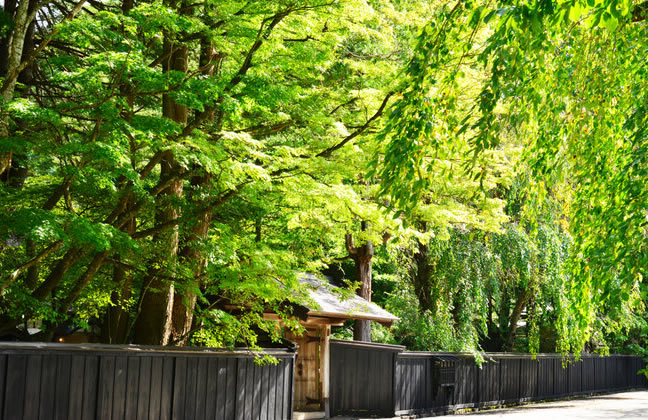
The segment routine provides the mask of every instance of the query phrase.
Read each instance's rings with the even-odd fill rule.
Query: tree
[[[485,150],[496,148],[513,132],[525,141],[526,157],[535,179],[555,188],[565,183],[575,189],[569,212],[569,226],[574,242],[571,266],[571,284],[566,288],[567,310],[559,314],[559,348],[563,351],[580,351],[596,330],[596,313],[603,312],[623,326],[621,315],[646,286],[642,279],[646,270],[645,233],[648,221],[646,217],[645,161],[644,63],[636,60],[644,55],[645,3],[606,1],[584,2],[543,1],[490,4],[459,2],[447,6],[428,25],[419,38],[418,51],[407,67],[408,82],[402,96],[393,106],[384,133],[387,145],[375,164],[385,192],[393,197],[394,205],[409,211],[430,186],[431,180],[421,175],[437,163],[428,157],[453,145],[457,136],[440,137],[433,131],[431,121],[442,117],[448,125],[448,131],[467,136],[472,146],[473,161],[466,167],[480,180],[488,171],[479,164],[479,157]],[[459,64],[467,55],[475,55],[490,77],[469,101],[473,110],[455,107],[457,81],[461,73]]]
[[[181,2],[94,2],[90,4],[39,4],[43,25],[35,25],[35,52],[21,62],[34,64],[34,82],[25,90],[16,90],[1,104],[9,132],[2,138],[3,151],[22,158],[12,160],[29,169],[21,187],[2,182],[0,331],[19,335],[23,317],[44,321],[42,338],[51,338],[57,326],[102,321],[102,341],[160,344],[205,343],[213,345],[254,344],[257,329],[275,330],[260,315],[267,308],[290,318],[288,302],[299,297],[296,272],[312,271],[344,254],[343,235],[354,232],[355,214],[362,214],[379,232],[369,232],[369,238],[383,233],[385,216],[375,201],[360,198],[367,185],[358,180],[375,145],[368,140],[390,100],[392,83],[411,50],[410,41],[428,10],[427,5],[350,2],[339,4],[311,0],[270,2],[210,2],[198,5]],[[317,202],[326,204],[322,212],[339,218],[317,226]],[[12,19],[18,16],[6,5]]]

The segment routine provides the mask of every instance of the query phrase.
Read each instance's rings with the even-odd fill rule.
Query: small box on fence
[[[459,359],[453,356],[445,355],[433,356],[434,362],[435,375],[438,386],[445,387],[454,387],[456,383],[456,363]]]

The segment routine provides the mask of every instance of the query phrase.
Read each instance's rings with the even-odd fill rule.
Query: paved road
[[[637,419],[648,420],[648,391],[627,392],[543,403],[536,403],[508,408],[487,410],[461,414],[433,417],[419,418],[419,420],[437,420],[441,418],[448,420],[493,420],[500,419],[511,420],[515,419],[528,420],[590,420]],[[352,420],[347,417],[337,417],[336,420]]]
[[[463,420],[467,418],[474,420],[478,418],[485,420],[505,419],[542,420],[571,420],[648,419],[648,391],[636,391],[591,397],[545,403],[532,404],[496,410],[488,410],[451,416],[440,416],[447,418],[451,417],[457,420]],[[438,416],[430,419],[439,419]]]

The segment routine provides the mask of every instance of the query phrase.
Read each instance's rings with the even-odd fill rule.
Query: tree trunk
[[[414,253],[413,258],[415,266],[414,269],[415,273],[411,273],[413,280],[414,291],[418,300],[420,309],[421,312],[430,311],[433,309],[432,297],[432,290],[431,267],[429,261],[429,250],[427,245],[417,240],[418,244],[417,251]]]
[[[361,283],[360,287],[357,293],[361,297],[370,302],[372,293],[372,258],[374,254],[373,242],[369,241],[359,247],[355,247],[352,235],[346,233],[345,240],[345,244],[350,256],[353,260],[355,264],[355,280]],[[360,341],[371,342],[371,321],[367,320],[356,320],[354,323],[354,341]],[[368,227],[368,223],[364,221],[361,224],[361,230],[366,231]]]
[[[141,304],[134,326],[134,342],[138,344],[167,345],[170,339],[174,290],[174,283],[168,278],[174,275],[174,262],[177,258],[179,238],[179,231],[177,225],[174,228],[164,232],[156,234],[153,239],[154,243],[160,244],[160,261],[169,261],[168,276],[160,276],[159,270],[154,268],[157,262],[155,259],[150,263],[148,275],[143,286]],[[171,204],[165,203],[164,196],[181,197],[183,190],[182,181],[178,180],[172,182],[161,196],[162,203],[156,216],[156,224],[161,224],[179,217],[179,210]],[[170,156],[160,161],[161,170],[160,175],[161,179],[173,177],[178,169],[178,163]]]
[[[173,300],[171,343],[181,345],[185,345],[190,337],[193,323],[197,297],[201,283],[201,279],[206,266],[206,258],[195,244],[207,238],[211,221],[211,212],[203,211],[196,216],[195,224],[190,230],[190,234],[183,245],[180,252],[180,259],[182,263],[191,266],[194,274],[192,278],[184,280],[183,284],[176,288]],[[202,74],[206,76],[212,76],[216,69],[216,52],[211,42],[203,37],[201,41],[201,52],[199,60],[199,67]],[[201,192],[206,189],[211,190],[212,177],[208,172],[202,175],[191,178],[191,192],[187,198],[196,208],[201,208]],[[214,115],[211,111],[206,120],[213,120]]]
[[[531,296],[531,289],[527,288],[523,293],[519,295],[509,321],[510,323],[508,335],[506,342],[506,347],[503,351],[513,351],[518,323],[525,308]]]
[[[358,256],[354,258],[356,279],[361,285],[358,291],[358,295],[371,303],[372,287],[372,264],[373,248],[370,242],[358,248]],[[367,320],[356,320],[354,323],[354,341],[360,341],[371,342],[371,321]]]
[[[198,216],[195,226],[191,228],[191,232],[187,241],[180,253],[180,258],[183,263],[193,268],[194,277],[190,279],[186,279],[181,286],[176,288],[173,300],[171,342],[180,345],[185,345],[190,335],[196,302],[200,286],[200,279],[204,271],[206,260],[204,255],[196,246],[196,242],[203,240],[207,237],[211,220],[211,214],[208,212],[204,212]],[[195,187],[209,184],[212,178],[208,175],[193,178],[192,183]],[[197,205],[199,204],[198,200],[192,200]]]
[[[134,325],[134,341],[139,344],[167,345],[171,337],[172,330],[174,299],[174,283],[167,278],[160,277],[153,267],[158,262],[152,261],[148,276],[143,287],[140,309]],[[176,179],[170,185],[159,197],[161,203],[156,216],[156,224],[161,224],[180,217],[179,209],[164,199],[167,197],[172,199],[183,195],[183,181]],[[153,242],[161,245],[161,261],[170,261],[170,274],[174,274],[173,261],[177,259],[179,242],[179,230],[177,224],[172,230],[154,235]],[[188,72],[188,49],[184,46],[177,49],[172,40],[164,39],[164,51],[170,58],[163,62],[163,72],[175,71]],[[165,94],[162,99],[163,115],[175,122],[186,124],[187,120],[187,108],[175,102],[170,96]],[[160,163],[160,180],[174,178],[183,169],[176,161],[172,152],[168,152],[166,157]]]
[[[128,340],[130,321],[130,311],[125,307],[132,295],[133,274],[126,270],[124,266],[120,264],[121,260],[121,255],[117,254],[114,258],[116,262],[113,268],[113,283],[119,288],[111,293],[111,305],[105,313],[102,331],[101,341],[105,343],[114,344],[125,344]],[[133,216],[125,225],[122,230],[130,235],[136,231],[137,225],[136,220]],[[123,212],[128,212],[131,207],[135,204],[135,199],[131,192],[127,192],[128,196],[125,198],[126,204]]]
[[[29,12],[30,0],[20,0],[16,8],[13,21],[14,25],[13,29],[7,37],[8,39],[6,50],[6,72],[3,77],[11,74],[18,69],[22,60],[24,43],[30,25],[29,18]],[[12,100],[17,80],[14,78],[6,81],[2,88],[2,100],[6,103]],[[3,174],[7,169],[11,167],[12,154],[11,151],[0,153],[0,174]],[[9,136],[9,119],[7,114],[3,113],[0,117],[0,138]]]
[[[132,274],[128,272],[123,266],[119,264],[121,258],[118,254],[115,258],[116,263],[113,268],[113,282],[119,286],[119,290],[113,291],[111,295],[111,305],[107,310],[102,324],[101,337],[101,342],[111,344],[126,344],[128,339],[129,319],[129,311],[125,309],[125,305],[132,295]]]

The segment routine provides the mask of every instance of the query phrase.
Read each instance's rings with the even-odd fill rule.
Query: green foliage
[[[281,332],[262,312],[277,312],[287,328],[298,330],[291,304],[304,298],[295,273],[318,271],[347,255],[344,236],[351,233],[357,245],[371,241],[376,246],[374,299],[402,317],[393,333],[377,326],[372,335],[380,342],[401,342],[418,349],[477,350],[505,346],[518,300],[524,305],[527,324],[514,346],[537,352],[550,335],[561,352],[579,350],[586,344],[603,349],[645,345],[643,308],[646,302],[648,211],[646,121],[646,27],[630,1],[463,2],[365,1],[225,1],[188,4],[173,2],[93,2],[70,20],[44,6],[38,14],[51,23],[37,28],[34,40],[49,40],[0,112],[9,134],[0,138],[0,161],[12,164],[0,183],[0,332],[15,332],[23,317],[45,321],[43,339],[59,325],[78,323],[118,324],[123,335],[103,340],[138,341],[136,328],[153,296],[173,295],[178,307],[158,304],[154,319],[174,318],[186,308],[196,319],[176,329],[170,342],[220,346],[259,346],[258,335],[279,340]],[[10,18],[2,13],[0,32],[15,31]]]
[[[646,288],[643,278],[647,267],[645,240],[647,224],[645,161],[646,152],[644,91],[646,30],[644,5],[625,1],[543,1],[539,2],[460,2],[442,11],[421,34],[416,55],[407,68],[407,83],[401,98],[394,104],[383,135],[386,141],[384,157],[378,154],[374,162],[375,172],[381,179],[382,191],[390,195],[395,206],[411,213],[428,189],[427,173],[436,165],[435,157],[467,137],[472,158],[463,166],[477,179],[484,179],[490,169],[478,161],[489,150],[498,150],[514,136],[525,147],[524,160],[540,190],[547,188],[566,192],[565,222],[574,241],[569,266],[569,281],[559,299],[561,309],[557,314],[560,351],[579,351],[591,339],[600,339],[601,328],[619,332],[626,323],[628,307],[636,309],[636,293]],[[462,65],[462,51],[471,51],[486,74],[476,92],[470,92],[464,107],[456,107],[456,78]],[[439,127],[439,117],[449,124],[447,131],[459,136],[439,136],[428,127]],[[442,91],[442,106],[435,97]]]

